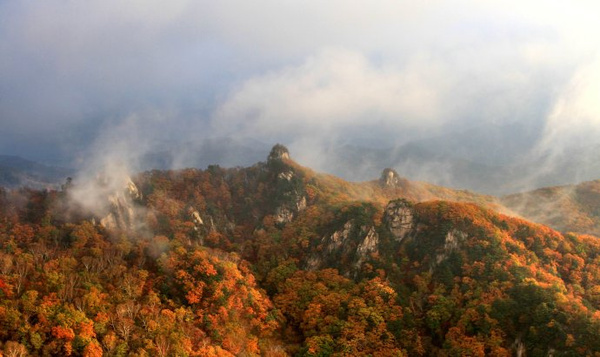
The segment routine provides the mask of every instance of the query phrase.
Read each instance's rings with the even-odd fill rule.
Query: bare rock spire
[[[268,161],[281,161],[285,159],[290,159],[289,150],[284,145],[277,143],[279,144],[274,145],[268,157]]]
[[[385,168],[387,169],[384,169],[380,178],[380,184],[384,187],[396,187],[399,185],[400,181],[400,177],[396,171],[390,168]]]

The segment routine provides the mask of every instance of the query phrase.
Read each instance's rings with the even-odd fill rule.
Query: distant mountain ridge
[[[572,184],[600,177],[600,156],[596,155],[599,148],[593,145],[588,147],[568,148],[555,153],[541,153],[536,151],[540,138],[540,128],[517,123],[502,125],[484,125],[437,134],[396,145],[382,143],[380,147],[373,147],[358,141],[335,140],[324,145],[317,144],[313,147],[292,146],[298,161],[319,171],[328,173],[350,181],[363,181],[372,179],[383,167],[390,167],[411,180],[424,181],[443,186],[495,195],[502,195],[531,190],[539,187]],[[225,138],[200,139],[196,142],[168,145],[148,153],[141,160],[141,169],[166,169],[191,167],[202,168],[215,164],[226,167],[247,166],[259,161],[268,153],[270,146],[257,140],[223,137]]]
[[[74,174],[74,170],[60,167],[45,165],[16,156],[4,155],[0,155],[0,185],[9,188],[15,188],[25,186],[33,188],[57,187],[64,182],[66,178]]]
[[[508,195],[501,198],[501,203],[510,209],[528,219],[537,222],[542,223],[562,232],[573,232],[583,234],[591,234],[600,237],[600,179],[581,183],[576,185],[571,185],[548,187],[522,193]]]
[[[377,148],[356,140],[334,139],[330,142],[311,145],[291,144],[297,159],[305,165],[350,181],[364,181],[372,179],[384,167],[391,167],[408,179],[458,189],[462,189],[494,195],[505,195],[550,186],[575,184],[600,177],[600,147],[594,145],[579,147],[558,147],[556,151],[546,153],[537,151],[542,129],[534,125],[515,123],[502,125],[483,125],[446,131],[394,145],[392,140],[379,142]],[[223,137],[200,138],[194,141],[180,142],[169,141],[153,143],[149,150],[136,159],[136,170],[199,168],[203,169],[212,164],[224,167],[248,166],[263,159],[269,153],[270,145],[252,138]],[[4,171],[4,178],[0,184],[13,187],[23,184],[31,185],[37,182],[55,182],[55,174],[40,174],[40,170],[30,173],[12,168]],[[86,156],[75,158],[56,158],[57,162],[85,162]],[[83,150],[72,155],[91,155]]]
[[[163,170],[168,169],[178,169],[191,167],[198,168],[205,168],[211,165],[218,165],[226,167],[245,166],[250,165],[263,159],[270,150],[270,146],[259,141],[255,140],[248,140],[224,137],[220,138],[212,138],[199,140],[195,142],[189,142],[166,145],[159,149],[152,150],[144,154],[140,159],[140,169],[144,170],[159,169]]]
[[[534,168],[494,168],[483,164],[447,157],[455,155],[434,145],[435,139],[430,139],[408,144],[397,150],[370,149],[353,146],[342,146],[326,154],[335,159],[329,167],[330,172],[348,171],[352,166],[357,176],[363,176],[372,181],[356,182],[342,180],[332,175],[314,172],[307,168],[301,169],[317,179],[329,189],[344,192],[353,199],[361,200],[365,198],[385,202],[396,197],[401,197],[418,202],[437,199],[464,202],[474,202],[497,211],[520,216],[564,232],[570,231],[600,236],[600,200],[595,193],[595,181],[577,185],[544,188],[525,193],[500,196],[480,194],[475,190],[453,189],[451,183],[457,180],[482,189],[495,185],[496,191],[503,192],[502,187],[510,187],[509,180],[517,180]],[[247,162],[256,162],[265,157],[269,150],[266,144],[253,140],[243,140],[228,138],[216,138],[181,145],[177,152],[170,150],[146,154],[141,160],[143,169],[165,169],[191,167],[207,167],[214,164],[232,167],[243,166]],[[75,174],[75,170],[41,164],[15,156],[0,155],[0,186],[8,188],[26,187],[35,188],[56,188],[65,182],[66,178]],[[392,170],[399,179],[397,186],[384,188],[371,178],[385,166],[393,168],[399,165],[408,172]],[[415,180],[421,174],[428,177],[435,176],[447,185]],[[568,167],[577,164],[565,162],[561,169],[566,172],[570,171]],[[459,137],[464,139],[474,133],[470,132]],[[548,171],[537,176],[553,176]],[[395,162],[396,165],[381,165]]]
[[[499,126],[483,126],[413,141],[394,147],[373,149],[356,143],[331,147],[323,156],[323,161],[319,169],[351,181],[368,180],[383,167],[391,167],[411,180],[424,181],[443,186],[474,191],[494,195],[504,195],[549,186],[574,184],[600,177],[600,147],[593,145],[575,148],[565,148],[556,152],[546,153],[536,151],[539,138],[530,128],[515,124]]]

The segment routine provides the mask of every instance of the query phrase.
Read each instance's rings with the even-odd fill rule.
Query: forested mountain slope
[[[515,194],[502,197],[501,202],[515,212],[534,221],[548,225],[560,231],[592,234],[600,237],[600,179],[581,183],[577,185],[560,186],[544,188],[524,193]]]
[[[386,170],[379,181],[355,184],[312,172],[293,163],[286,149],[276,145],[266,162],[247,168],[224,169],[214,166],[205,170],[153,171],[140,174],[118,191],[95,203],[101,209],[89,210],[81,199],[84,183],[76,181],[62,191],[0,190],[0,348],[5,354],[111,356],[220,356],[224,355],[309,356],[499,356],[594,355],[600,352],[600,244],[595,237],[559,233],[546,227],[497,213],[492,198],[409,182]]]

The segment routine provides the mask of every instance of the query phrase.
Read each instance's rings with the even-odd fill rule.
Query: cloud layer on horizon
[[[0,3],[0,115],[0,150],[34,154],[40,151],[62,154],[66,151],[94,148],[89,142],[106,143],[106,139],[124,134],[123,123],[136,117],[135,134],[146,142],[188,140],[216,135],[253,138],[267,142],[283,141],[290,145],[298,157],[321,169],[319,159],[333,141],[360,143],[377,146],[396,145],[411,139],[480,125],[519,122],[543,123],[537,151],[554,150],[584,140],[592,140],[600,130],[600,112],[597,100],[600,80],[599,41],[592,38],[600,29],[594,16],[599,8],[593,1],[528,2],[506,1],[433,1],[422,3],[386,0],[368,1],[349,0],[288,2],[201,1],[179,0],[169,2],[98,0],[79,2],[52,0],[40,3],[9,1]],[[129,139],[129,146],[141,146]]]

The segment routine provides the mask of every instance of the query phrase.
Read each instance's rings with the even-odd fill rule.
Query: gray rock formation
[[[384,221],[396,241],[400,242],[409,235],[415,225],[414,220],[414,215],[412,205],[407,201],[401,200],[390,201],[385,210]]]
[[[204,223],[198,211],[197,211],[192,208],[190,208],[190,215],[194,224],[194,229],[197,231],[200,227],[204,225]]]
[[[327,244],[325,250],[327,253],[331,253],[342,248],[343,244],[347,241],[350,236],[353,225],[353,221],[349,221],[344,224],[342,229],[335,232],[327,239],[327,237],[323,237],[322,241]]]
[[[283,224],[291,222],[298,213],[306,209],[307,205],[306,197],[302,196],[297,198],[293,203],[293,207],[289,207],[287,203],[281,206],[276,208],[274,218],[275,216],[275,222],[279,224]]]
[[[289,150],[284,146],[280,144],[276,144],[271,150],[270,155],[269,153],[268,160],[269,162],[274,161],[280,161],[286,159],[290,159]]]
[[[390,168],[385,168],[382,173],[379,181],[381,186],[394,188],[399,186],[401,178],[400,177],[396,171]]]
[[[379,236],[376,231],[374,227],[370,227],[368,230],[366,235],[362,241],[358,246],[356,253],[357,257],[355,264],[355,268],[359,269],[365,261],[369,258],[370,254],[378,252],[379,240]],[[361,230],[363,230],[367,227],[362,227]]]
[[[284,187],[283,191],[284,202],[279,205],[275,210],[275,221],[279,224],[284,224],[292,221],[296,215],[307,207],[307,201],[303,191],[296,184],[301,181],[292,167],[285,165],[278,167],[274,170],[283,170],[277,174],[276,178],[278,187]],[[268,158],[268,163],[282,163],[282,160],[289,159],[289,151],[282,145],[278,144],[273,147]]]
[[[337,267],[343,275],[348,276],[356,275],[360,270],[363,264],[369,260],[372,253],[379,253],[379,236],[374,226],[357,226],[354,220],[348,220],[342,227],[331,234],[322,238],[321,243],[322,248],[320,253],[313,254],[307,261],[306,266],[307,270],[315,270],[320,269],[327,265],[326,261],[332,257],[353,257],[350,265]]]
[[[467,238],[467,234],[461,231],[455,229],[451,229],[453,230],[448,231],[445,238],[443,248],[437,250],[435,257],[435,261],[431,262],[430,271],[433,271],[434,268],[448,258],[450,254],[458,248],[460,243],[465,241]]]
[[[292,172],[291,170],[289,171],[282,172],[278,174],[278,178],[284,180],[289,181],[287,182],[291,181],[294,176],[293,170]]]

